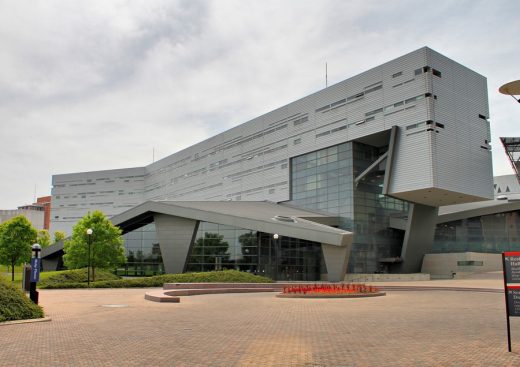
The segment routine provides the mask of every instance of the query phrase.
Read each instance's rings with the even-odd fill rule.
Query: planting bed
[[[361,284],[340,284],[336,285],[332,284],[317,284],[313,285],[297,285],[283,288],[283,292],[276,297],[285,298],[358,298],[383,296],[387,294],[383,292],[380,292],[378,288]]]

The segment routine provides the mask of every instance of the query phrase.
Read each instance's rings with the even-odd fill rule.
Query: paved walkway
[[[460,291],[389,291],[387,296],[363,299],[290,299],[276,298],[274,293],[244,294],[224,294],[183,297],[181,304],[167,304],[144,301],[145,289],[92,289],[88,290],[40,290],[40,300],[52,322],[0,326],[0,366],[9,366],[289,366],[520,366],[520,318],[512,318],[513,353],[507,352],[503,294]],[[440,281],[443,286],[455,285],[462,281],[465,287],[500,287],[500,281],[487,280],[457,281]]]

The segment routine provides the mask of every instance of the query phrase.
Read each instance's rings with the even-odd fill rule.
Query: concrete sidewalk
[[[276,298],[274,293],[221,294],[184,297],[181,304],[167,304],[144,301],[145,289],[84,289],[80,290],[41,290],[40,301],[52,322],[0,326],[0,366],[29,366],[238,366],[520,366],[520,318],[512,318],[513,353],[507,353],[504,302],[504,294],[463,291],[389,291],[385,297],[358,299],[290,299]],[[489,287],[493,284],[481,279],[420,282],[422,286],[441,282],[442,286]],[[494,280],[497,288],[501,282]]]
[[[471,279],[466,279],[437,280],[423,281],[392,282],[370,282],[371,285],[382,287],[388,286],[411,287],[428,287],[433,288],[437,287],[456,288],[479,288],[503,290],[504,286],[502,279],[491,279],[487,278],[481,279]]]

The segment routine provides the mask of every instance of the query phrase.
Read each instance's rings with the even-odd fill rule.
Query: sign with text
[[[31,258],[31,273],[30,282],[38,282],[40,273],[41,259],[39,258]]]
[[[505,279],[507,283],[520,283],[520,252],[504,252],[504,266],[505,264],[504,273]]]
[[[509,312],[509,316],[520,316],[520,286],[509,286],[507,289],[507,295]]]

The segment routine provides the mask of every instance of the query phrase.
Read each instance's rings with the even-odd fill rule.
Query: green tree
[[[52,243],[56,243],[66,238],[66,233],[62,231],[55,231],[54,234],[54,242]]]
[[[37,231],[37,242],[42,248],[42,249],[47,247],[50,246],[51,242],[51,238],[49,233],[47,230],[43,229]]]
[[[19,265],[24,262],[29,260],[31,256],[31,246],[36,242],[37,236],[37,232],[29,221],[25,216],[21,215],[11,219],[0,226],[0,263],[11,266],[12,276],[12,281],[14,281],[14,269],[15,265]]]
[[[65,266],[69,268],[79,268],[88,266],[89,236],[86,229],[92,229],[90,248],[90,254],[93,280],[95,280],[95,268],[100,268],[105,269],[114,267],[126,262],[124,247],[120,229],[112,224],[108,218],[100,211],[95,211],[92,213],[88,213],[81,219],[76,224],[73,229],[71,238],[64,243],[64,254],[63,258]]]

